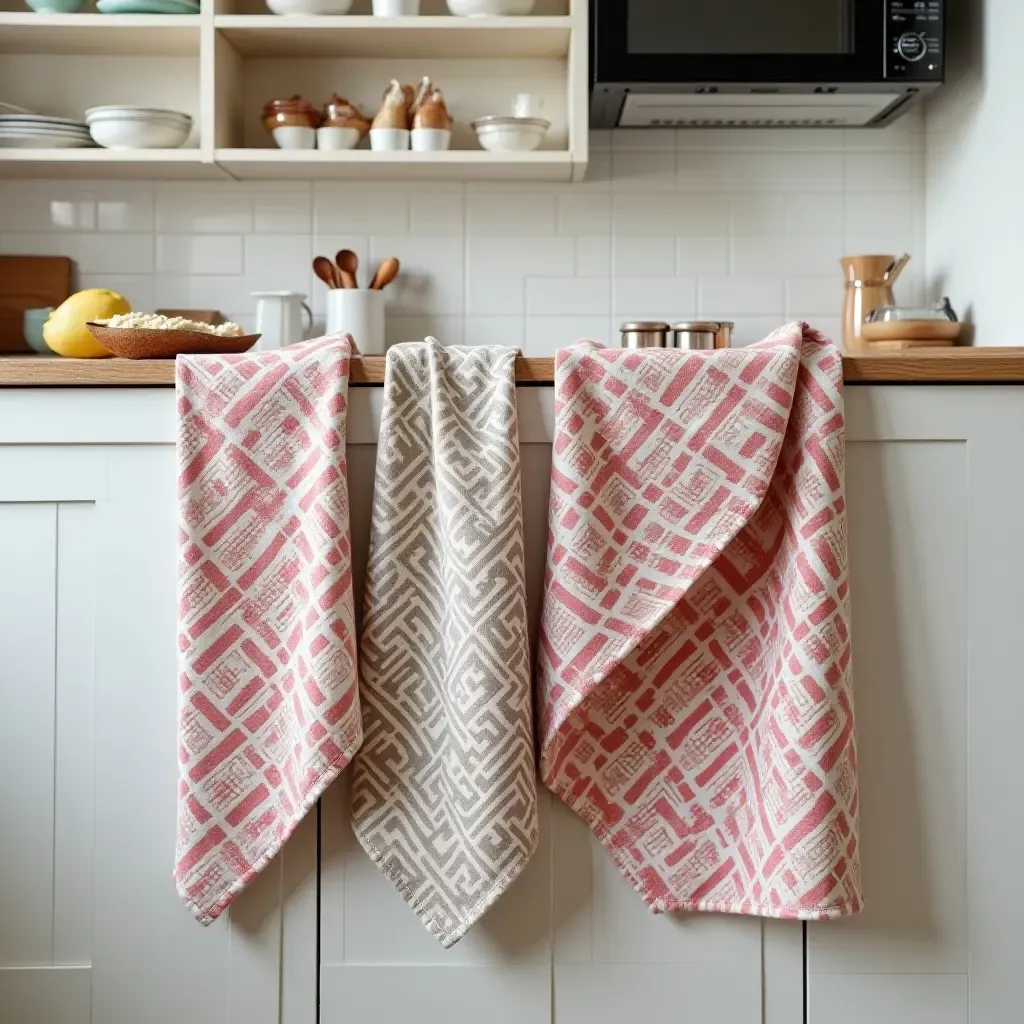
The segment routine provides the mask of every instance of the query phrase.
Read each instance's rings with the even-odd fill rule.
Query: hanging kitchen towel
[[[852,700],[844,484],[842,361],[836,348],[807,327],[792,323],[751,348],[712,352],[568,349],[556,356],[556,419],[551,486],[546,590],[538,662],[542,780],[590,826],[623,873],[654,911],[699,910],[818,920],[857,912],[861,908],[857,776]]]
[[[273,857],[317,798],[350,760],[361,740],[356,676],[345,440],[347,391],[351,348],[348,335],[336,335],[278,350],[237,355],[183,356],[177,360],[179,498],[179,739],[180,777],[175,881],[182,899],[201,922],[208,925]]]
[[[354,763],[352,821],[359,842],[429,930],[446,947],[453,945],[516,879],[536,847],[538,830],[525,593],[520,471],[513,350],[499,347],[447,348],[431,340],[392,346],[387,355],[383,416],[378,450],[359,672],[365,741]]]

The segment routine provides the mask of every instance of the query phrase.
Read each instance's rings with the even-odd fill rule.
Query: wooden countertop
[[[1024,383],[1024,348],[940,348],[932,351],[844,355],[844,378],[850,384],[923,383]],[[174,382],[174,364],[172,360],[131,360],[117,359],[79,360],[32,356],[0,356],[0,387],[109,386],[172,386]],[[518,358],[516,366],[517,381],[521,383],[545,384],[552,382],[553,358]],[[385,361],[382,356],[353,359],[351,382],[357,386],[383,383]]]

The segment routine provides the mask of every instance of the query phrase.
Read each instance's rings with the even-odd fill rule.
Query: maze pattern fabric
[[[542,779],[588,826],[653,911],[698,910],[805,919],[831,918],[860,911],[857,768],[851,684],[841,356],[835,347],[810,329],[793,323],[751,348],[713,352],[568,349],[556,356],[556,424],[551,487],[547,580],[538,665]]]
[[[538,831],[514,365],[515,350],[497,347],[445,348],[430,340],[391,347],[387,357],[383,419],[378,450],[360,663],[364,743],[354,763],[352,818],[356,838],[436,939],[447,947],[458,941],[520,874],[536,847]]]
[[[178,357],[177,378],[179,493],[179,740],[180,778],[175,882],[181,897],[201,923],[210,924],[269,861],[360,745],[361,731],[357,693],[345,442],[347,393],[351,348],[348,336],[337,335],[276,351],[235,355]]]

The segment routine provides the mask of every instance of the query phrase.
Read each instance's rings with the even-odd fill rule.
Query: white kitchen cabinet
[[[0,391],[0,844],[0,1021],[4,1024],[225,1024],[306,1024],[315,1019],[316,951],[316,867],[315,820],[237,905],[228,920],[204,930],[179,903],[172,882],[176,795],[175,550],[173,399],[169,392],[56,394]]]
[[[901,1024],[907,1020],[945,1024],[995,1024],[1020,1018],[1020,967],[1024,954],[1020,921],[1024,898],[1014,882],[1024,838],[1024,760],[1020,757],[1024,702],[1024,675],[1017,645],[1024,626],[1024,562],[1017,525],[1024,502],[1024,466],[1016,450],[1024,433],[1024,389],[1013,387],[855,389],[848,402],[848,470],[854,642],[854,675],[861,774],[863,862],[866,909],[858,919],[808,927],[808,1024]]]
[[[1006,451],[1024,432],[1024,389],[1017,387],[860,387],[848,393],[848,486],[853,567],[855,687],[860,745],[866,910],[861,918],[806,927],[798,924],[709,915],[653,918],[575,817],[545,795],[541,847],[521,879],[465,939],[447,953],[429,936],[350,836],[344,775],[259,880],[208,930],[198,925],[178,901],[171,880],[175,817],[174,396],[167,390],[0,390],[0,844],[0,1024],[315,1023],[319,996],[323,1024],[444,1020],[453,1024],[617,1024],[631,1016],[652,1024],[800,1024],[830,1024],[924,1020],[945,1024],[996,1024],[1013,1018],[1015,969],[1024,954],[1012,881],[1024,825],[1016,808],[1024,777],[1017,736],[1024,706],[1016,643],[1024,608],[1022,555],[1014,542],[1015,514],[1024,504],[1024,471]],[[531,615],[536,615],[543,560],[551,414],[551,389],[522,388],[520,398]],[[355,387],[351,393],[350,484],[357,587],[361,586],[381,390]]]

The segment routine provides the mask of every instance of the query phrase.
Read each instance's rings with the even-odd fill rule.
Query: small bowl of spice
[[[262,113],[262,122],[265,129],[271,133],[278,148],[297,150],[316,148],[316,130],[321,122],[321,115],[311,103],[299,94],[287,99],[270,100],[264,105]]]
[[[260,338],[259,334],[246,335],[238,324],[227,322],[215,326],[178,317],[133,312],[86,323],[88,329],[100,344],[115,356],[131,359],[171,359],[180,354],[209,354],[240,353],[249,350]]]

